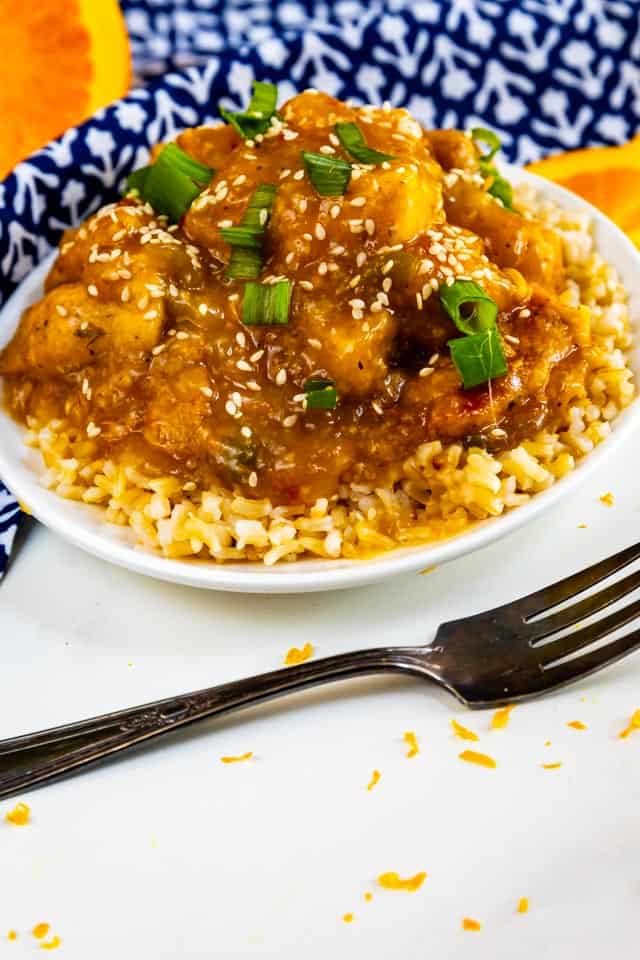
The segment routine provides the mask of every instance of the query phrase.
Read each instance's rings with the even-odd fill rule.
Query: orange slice
[[[620,147],[588,148],[552,156],[526,167],[529,171],[547,178],[575,192],[600,209],[623,229],[636,244],[640,247],[640,136],[636,136],[632,141]]]
[[[71,126],[78,124],[104,106],[126,93],[130,85],[131,71],[127,31],[117,0],[37,0],[36,4],[22,0],[0,0],[3,47],[0,65],[0,179],[4,178],[17,163]]]

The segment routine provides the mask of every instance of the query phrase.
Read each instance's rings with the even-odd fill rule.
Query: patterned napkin
[[[253,77],[277,81],[282,98],[311,85],[339,96],[406,106],[427,126],[490,126],[500,133],[507,158],[525,164],[544,154],[586,145],[621,143],[633,136],[640,124],[640,6],[636,0],[438,0],[283,0],[277,4],[264,0],[123,0],[137,79],[148,85],[24,162],[0,187],[0,303],[57,241],[64,226],[76,222],[113,197],[124,174],[145,159],[149,143],[170,138],[178,128],[211,120],[221,95],[237,105],[246,102]],[[5,569],[20,515],[17,504],[0,482],[0,579]]]

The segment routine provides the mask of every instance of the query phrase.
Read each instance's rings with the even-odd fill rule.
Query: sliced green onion
[[[448,341],[452,360],[463,381],[464,389],[468,389],[485,383],[507,373],[507,365],[501,339],[497,327],[493,326],[481,332],[470,336],[466,336]]]
[[[440,302],[446,312],[457,328],[461,332],[468,335],[474,335],[485,331],[495,326],[498,310],[498,306],[479,285],[471,281],[458,280],[449,286],[443,285],[439,291]]]
[[[500,200],[505,208],[509,210],[513,210],[513,191],[510,183],[493,169],[492,174],[493,180],[488,190],[488,193]]]
[[[243,139],[251,139],[260,134],[264,134],[269,127],[272,116],[276,113],[277,95],[277,88],[275,84],[261,81],[254,81],[252,88],[253,93],[249,105],[245,111],[233,112],[220,107],[220,113],[224,120],[231,124]]]
[[[362,132],[356,123],[349,122],[341,122],[334,125],[335,132],[345,150],[357,161],[364,164],[379,164],[385,161],[395,160],[394,156],[381,152],[369,147]]]
[[[449,340],[447,345],[451,351],[451,358],[462,379],[462,384],[465,390],[469,390],[497,377],[502,377],[507,371],[507,363],[497,326],[468,337],[459,337],[455,340]]]
[[[490,147],[489,151],[481,155],[481,162],[489,163],[500,149],[501,145],[500,139],[495,132],[486,128],[476,127],[471,130],[471,137],[477,144],[481,143]]]
[[[133,172],[127,179],[128,190],[135,190],[143,200],[150,203],[157,213],[165,215],[174,222],[179,222],[201,191],[210,181],[214,173],[212,169],[200,163],[183,151],[176,144],[167,144],[162,150],[153,164]]]
[[[318,153],[303,151],[302,155],[305,168],[315,190],[322,196],[339,196],[345,193],[351,177],[352,167],[348,162]]]
[[[245,285],[242,320],[244,325],[283,325],[288,323],[291,292],[291,283],[287,281],[279,281],[273,284],[261,284],[253,282],[249,282]]]
[[[337,392],[335,383],[332,379],[316,378],[309,378],[304,385],[304,391],[306,395],[306,403],[307,409],[335,409],[337,405]]]
[[[260,184],[250,198],[246,209],[239,226],[219,229],[223,239],[233,247],[227,273],[231,279],[256,279],[260,274],[263,262],[262,254],[264,234],[277,188],[271,184]]]

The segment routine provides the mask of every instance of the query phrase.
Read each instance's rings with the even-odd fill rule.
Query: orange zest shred
[[[614,496],[612,492],[608,492],[599,497],[602,503],[607,506],[612,507],[614,504]]]
[[[59,936],[55,935],[49,940],[41,942],[39,945],[41,949],[52,950],[58,948],[61,944],[61,940]]]
[[[545,747],[550,747],[552,744],[553,743],[549,740],[546,740],[544,744]]]
[[[19,801],[12,810],[6,813],[5,820],[10,823],[17,826],[24,826],[30,821],[30,807],[25,803]]]
[[[12,941],[16,941],[18,936],[17,931],[13,930],[9,930],[7,934],[7,940]]]
[[[35,939],[40,939],[44,938],[47,934],[50,928],[50,924],[42,922],[38,924],[33,928],[32,933]]]
[[[454,719],[452,719],[451,724],[454,734],[459,738],[464,740],[477,742],[479,739],[478,735],[473,731],[467,728]]]
[[[390,871],[382,874],[378,876],[378,883],[382,888],[390,890],[402,890],[410,892],[416,892],[422,885],[427,876],[426,872],[422,871],[406,879],[402,879],[396,871]]]
[[[373,898],[373,894],[368,891],[364,893],[364,897],[365,901],[370,902],[371,902]]]
[[[471,750],[466,750],[459,754],[459,759],[467,762],[472,763],[489,768],[496,768],[497,765],[495,760],[491,756]]]
[[[567,723],[567,726],[573,729],[582,731],[587,729],[586,725],[581,721],[575,720]]]
[[[291,666],[300,664],[311,658],[314,653],[314,648],[311,643],[307,642],[302,649],[292,647],[287,653],[284,660],[284,664],[287,666]]]
[[[437,570],[437,566],[429,566],[420,571],[420,576],[424,576],[428,575]]]
[[[408,731],[404,733],[403,738],[404,742],[410,747],[406,755],[409,759],[415,756],[419,753],[419,746],[417,738],[413,731]]]
[[[245,761],[250,759],[254,756],[252,751],[248,751],[241,755],[235,756],[224,756],[220,758],[223,763],[227,764]]]
[[[581,523],[579,524],[578,525],[578,529],[585,529],[587,528],[587,524],[585,523]]]
[[[353,913],[348,912],[343,915],[343,921],[346,923],[350,923],[353,921],[354,917]]]
[[[367,790],[370,791],[374,788],[379,781],[381,777],[380,772],[376,769],[374,769],[371,779],[367,787]]]
[[[562,762],[557,762],[549,763],[545,763],[541,764],[542,768],[548,770],[558,769],[562,766]]]
[[[481,930],[481,923],[473,918],[465,917],[462,922],[462,928],[466,931],[470,931],[477,932]]]
[[[621,739],[625,739],[631,735],[634,730],[640,729],[640,708],[633,713],[633,714],[627,727],[620,732],[619,737]]]
[[[517,913],[522,914],[528,913],[529,909],[529,899],[526,897],[521,897],[518,902],[517,909]]]
[[[510,718],[510,714],[515,707],[514,703],[501,708],[496,711],[493,716],[490,725],[490,730],[504,729],[508,725]]]

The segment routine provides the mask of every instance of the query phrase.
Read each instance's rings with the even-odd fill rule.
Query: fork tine
[[[547,643],[536,648],[541,662],[546,668],[558,660],[582,649],[614,632],[618,628],[627,624],[640,615],[640,598],[630,604],[597,621],[582,629]]]
[[[586,618],[605,608],[640,587],[640,571],[633,573],[621,580],[615,582],[608,587],[558,612],[528,625],[526,634],[530,640],[536,643],[554,633]]]
[[[545,690],[550,690],[583,678],[613,664],[640,647],[640,629],[617,639],[609,644],[584,655],[558,665],[550,667],[544,670]]]
[[[569,577],[529,595],[513,603],[505,605],[509,610],[527,618],[543,612],[565,601],[595,585],[640,557],[640,543],[636,543],[622,551]]]

